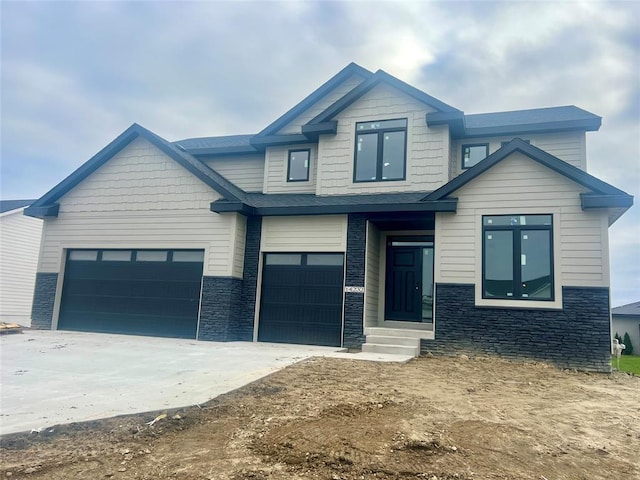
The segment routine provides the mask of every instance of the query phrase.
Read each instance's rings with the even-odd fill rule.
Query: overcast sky
[[[40,197],[135,121],[170,141],[190,137],[258,132],[351,61],[373,71],[381,69],[462,110],[477,113],[573,104],[604,117],[601,131],[587,134],[589,172],[640,198],[640,2],[317,2],[1,2],[1,199]],[[610,229],[612,284],[613,306],[640,300],[640,206],[636,205]]]

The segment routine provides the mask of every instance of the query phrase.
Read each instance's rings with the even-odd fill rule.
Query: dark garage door
[[[264,256],[258,341],[318,345],[341,346],[343,290],[343,254],[288,253],[284,254],[271,253]]]
[[[60,329],[71,330],[187,338],[195,338],[196,334],[203,265],[203,250],[70,250],[67,257],[61,307],[58,325]]]

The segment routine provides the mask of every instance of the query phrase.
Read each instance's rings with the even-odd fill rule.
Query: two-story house
[[[33,311],[33,327],[156,335],[221,341],[240,340],[327,345],[400,352],[483,353],[548,360],[560,365],[597,370],[609,370],[610,334],[608,227],[634,203],[630,195],[586,173],[586,132],[599,130],[601,118],[574,106],[469,115],[381,71],[373,73],[352,63],[258,134],[168,141],[135,124],[31,206],[25,214],[45,219]]]

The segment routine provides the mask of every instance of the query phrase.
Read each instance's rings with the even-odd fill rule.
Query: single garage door
[[[264,256],[258,336],[258,341],[316,345],[341,346],[343,291],[344,265],[343,254],[305,253],[271,253]]]
[[[184,338],[196,338],[204,255],[202,250],[69,250],[67,257],[58,328],[68,330],[132,334]]]

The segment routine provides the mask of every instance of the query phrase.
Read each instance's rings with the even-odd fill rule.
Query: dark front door
[[[343,254],[305,253],[269,253],[264,256],[258,336],[258,341],[333,346],[341,346],[342,321],[344,265]]]
[[[433,305],[433,243],[427,239],[417,239],[397,237],[388,239],[387,254],[385,297],[385,320],[420,322],[431,322]]]

